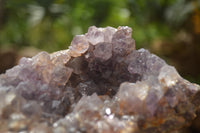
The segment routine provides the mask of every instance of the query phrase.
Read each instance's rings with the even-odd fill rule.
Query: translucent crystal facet
[[[87,50],[89,46],[89,44],[84,35],[76,35],[73,39],[71,43],[71,46],[69,48],[72,53],[73,53],[72,56],[77,54],[77,56],[80,54],[85,53]]]
[[[109,60],[107,59],[111,58],[112,54],[112,44],[110,43],[98,43],[95,47],[94,51],[93,52],[95,57],[103,60]]]

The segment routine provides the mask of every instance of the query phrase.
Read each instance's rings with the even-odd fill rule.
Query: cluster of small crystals
[[[74,37],[68,50],[59,51],[51,54],[46,52],[42,52],[31,58],[22,58],[18,65],[9,70],[4,74],[0,75],[0,132],[12,132],[35,133],[39,132],[44,133],[177,133],[181,132],[184,127],[189,125],[196,116],[196,112],[200,106],[200,87],[187,81],[180,77],[175,68],[168,65],[161,59],[147,50],[143,49],[135,50],[135,42],[132,38],[132,29],[125,26],[119,27],[116,29],[111,27],[99,28],[92,26],[85,35],[78,35]]]

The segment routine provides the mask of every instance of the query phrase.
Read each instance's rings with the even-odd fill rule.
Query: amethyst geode
[[[0,75],[0,132],[13,132],[34,133],[38,132],[47,133],[173,133],[183,132],[181,131],[190,124],[192,120],[196,117],[196,113],[199,109],[200,101],[200,87],[187,81],[180,77],[175,68],[166,64],[164,60],[144,49],[135,50],[135,42],[132,38],[132,28],[120,26],[116,29],[111,27],[99,28],[92,26],[85,35],[78,35],[74,37],[68,50],[59,51],[51,54],[46,52],[42,52],[31,58],[21,58],[18,65],[9,70],[4,74]]]

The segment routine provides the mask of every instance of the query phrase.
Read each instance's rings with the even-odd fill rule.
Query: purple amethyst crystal
[[[96,44],[95,48],[93,52],[93,53],[95,57],[95,58],[99,58],[100,60],[105,61],[112,57],[112,44],[110,43],[103,43],[105,42]]]
[[[30,132],[59,133],[121,133],[181,133],[195,119],[200,108],[200,87],[185,80],[178,74],[175,68],[166,64],[164,60],[144,49],[135,50],[135,42],[132,38],[132,28],[125,26],[121,26],[116,29],[111,27],[99,28],[92,26],[85,35],[78,35],[74,37],[68,50],[59,51],[51,54],[46,52],[42,52],[31,58],[22,58],[18,65],[6,71],[6,73],[0,75],[0,132]]]
[[[124,26],[126,27],[118,27],[118,29],[113,36],[112,40],[112,44],[114,44],[113,47],[113,53],[117,54],[118,55],[126,55],[130,53],[131,51],[135,49],[135,42],[132,38],[131,35],[132,37],[132,29],[130,27]]]

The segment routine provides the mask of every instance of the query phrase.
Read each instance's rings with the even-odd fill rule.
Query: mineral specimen
[[[9,70],[4,74],[0,75],[0,132],[12,132],[35,133],[39,132],[44,133],[179,133],[193,121],[200,106],[200,87],[185,80],[179,75],[174,67],[167,65],[164,60],[144,49],[135,50],[135,42],[132,38],[132,28],[120,26],[116,29],[111,27],[99,28],[92,26],[85,35],[78,35],[74,37],[68,50],[59,51],[51,54],[46,52],[42,52],[31,58],[22,58],[18,65]]]

